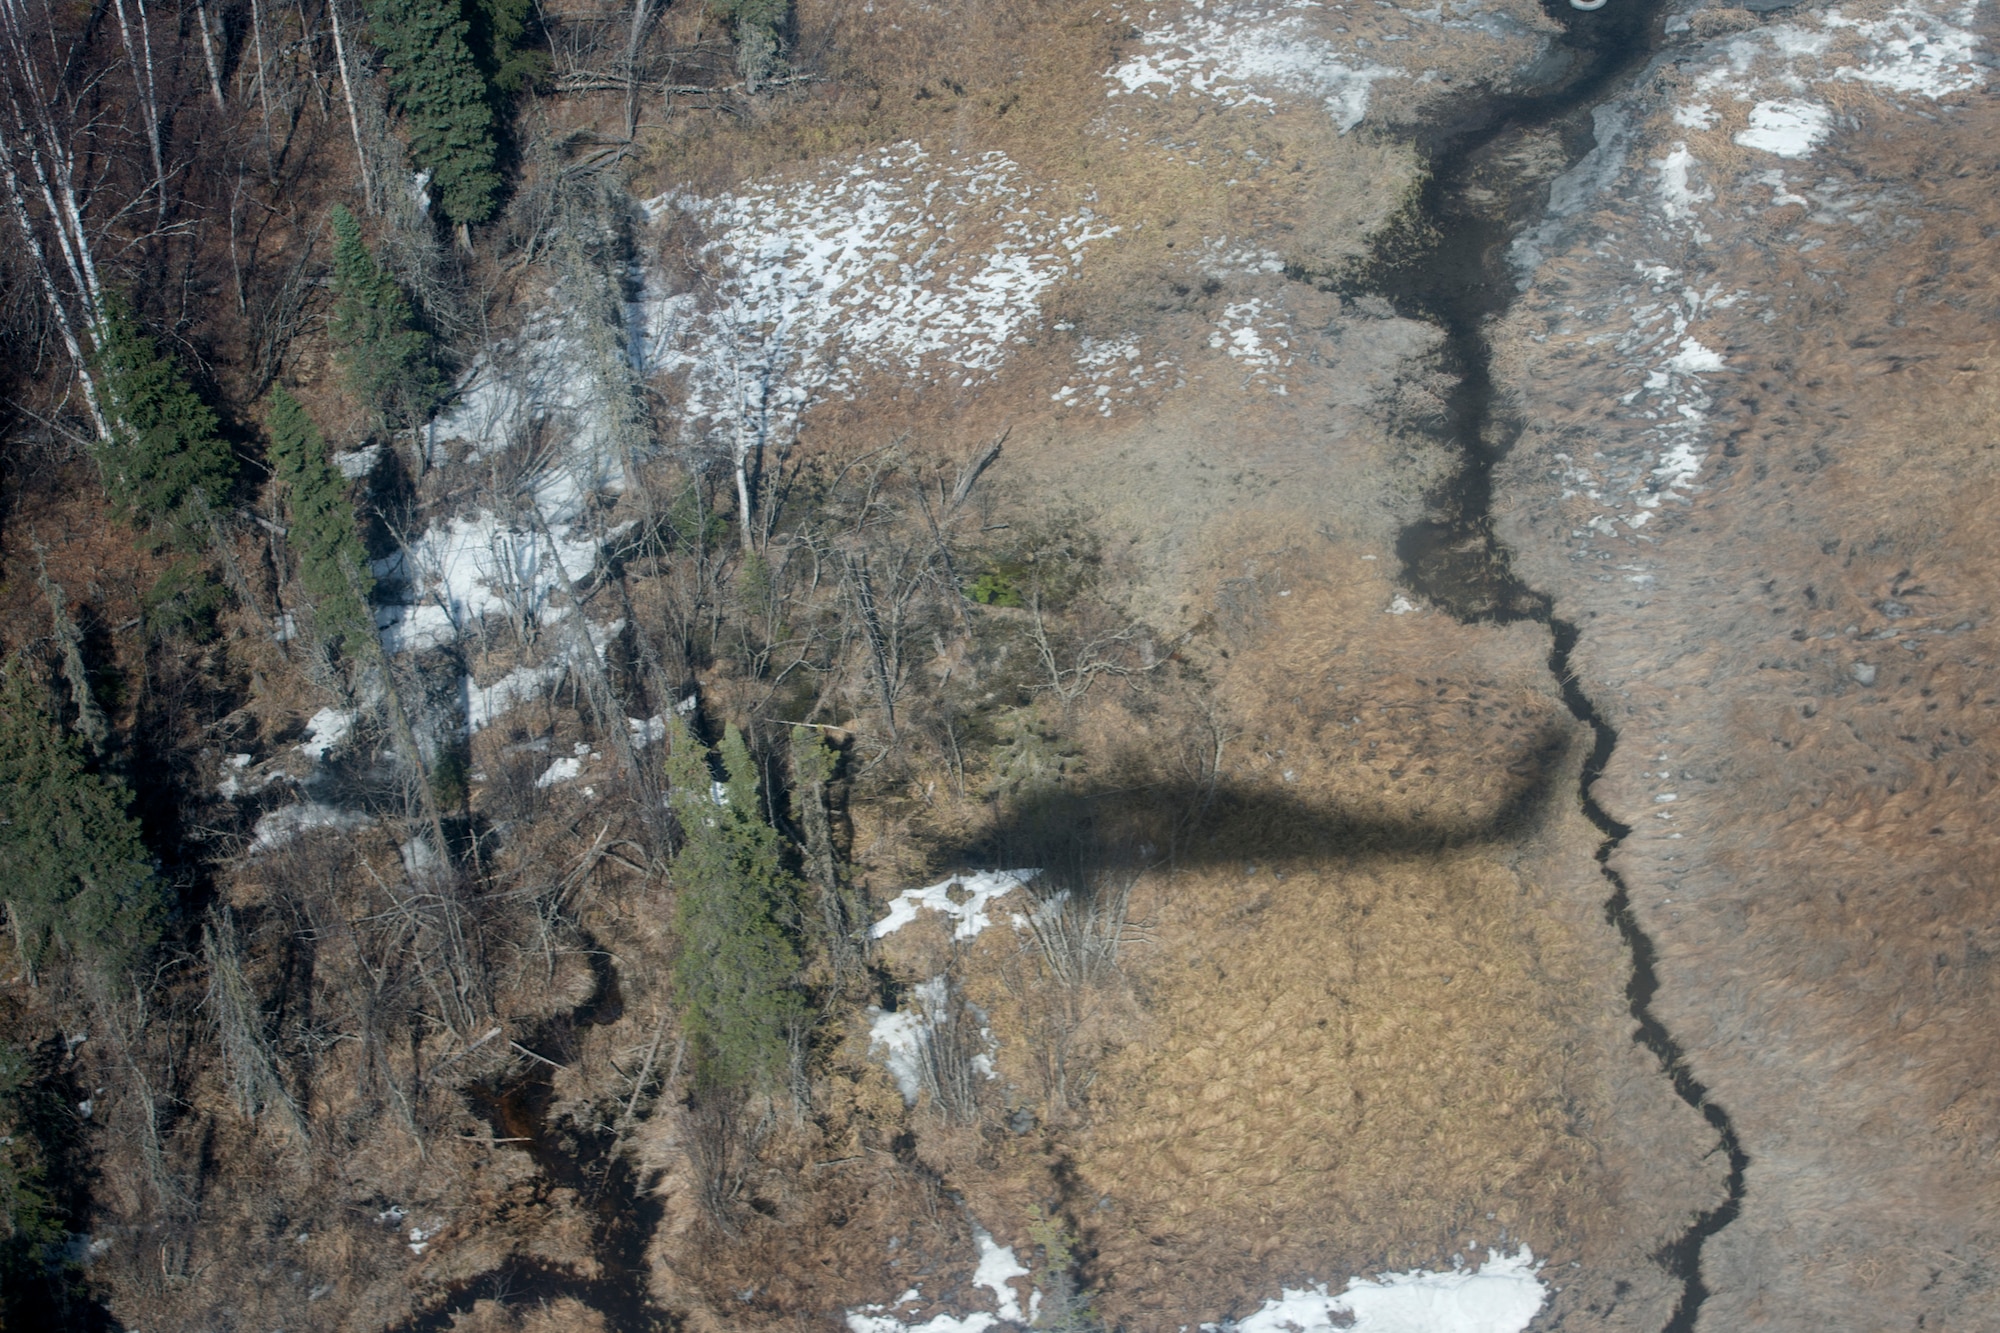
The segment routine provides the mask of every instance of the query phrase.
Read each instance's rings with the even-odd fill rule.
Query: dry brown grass
[[[1612,813],[1638,826],[1615,860],[1662,955],[1658,1011],[1687,1047],[1695,1073],[1731,1113],[1752,1159],[1744,1217],[1710,1243],[1717,1326],[1825,1327],[1866,1309],[1874,1323],[1983,1326],[1991,1304],[1967,1257],[1990,1252],[1995,1223],[1991,1149],[2000,1124],[1969,1092],[1994,1080],[1988,1031],[1995,1016],[1991,823],[2000,783],[1992,736],[1997,477],[1992,446],[2000,421],[1987,320],[2000,280],[1985,238],[1993,206],[1983,178],[1996,118],[1984,99],[1968,99],[1923,121],[1896,113],[1854,85],[1828,85],[1825,98],[1855,118],[1788,180],[1876,201],[1872,219],[1766,208],[1760,161],[1701,140],[1718,197],[1701,281],[1754,293],[1766,306],[1712,313],[1698,336],[1729,351],[1706,490],[1636,555],[1664,574],[1657,588],[1636,595],[1578,578],[1562,537],[1574,525],[1532,481],[1516,490],[1533,576],[1561,589],[1571,613],[1591,621],[1579,666],[1625,738],[1600,791]],[[1607,451],[1627,443],[1601,369],[1553,365],[1554,347],[1521,357],[1516,382],[1564,387],[1529,397],[1538,432],[1520,451],[1523,474],[1581,436]],[[1594,280],[1571,268],[1571,292]]]

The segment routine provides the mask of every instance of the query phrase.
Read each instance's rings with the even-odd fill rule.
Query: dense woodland
[[[860,863],[917,874],[948,860],[1049,866],[1021,989],[1045,1039],[1038,1115],[1078,1103],[1075,1036],[1117,952],[1133,866],[1165,856],[1212,799],[1222,731],[1173,647],[1121,610],[1124,574],[1091,538],[1088,516],[1009,508],[1001,424],[968,449],[898,435],[839,450],[752,432],[705,439],[682,428],[671,377],[644,378],[619,353],[631,262],[645,226],[623,176],[660,117],[736,119],[831,76],[781,0],[569,11],[512,0],[83,0],[1,0],[0,430],[0,882],[9,930],[0,965],[0,1283],[7,1327],[277,1327],[393,1325],[429,1307],[357,1243],[302,1279],[284,1247],[321,1231],[362,1233],[397,1203],[382,1183],[540,1135],[537,1170],[643,1215],[629,1146],[671,1120],[720,1245],[739,1234],[758,1157],[836,1120],[819,1086],[848,1017],[895,990],[873,956]],[[495,362],[535,307],[555,303],[579,318],[620,480],[551,515],[542,497],[576,423],[538,419],[497,452],[448,447],[429,428],[482,355]],[[530,544],[595,554],[512,607],[400,652],[380,636],[423,529],[469,513],[498,514]],[[1092,706],[1158,722],[1173,798],[1113,810],[1075,792]],[[927,1114],[973,1125],[1000,1115],[971,1075],[965,1011],[945,987],[931,1001]],[[598,1309],[646,1307],[608,1220],[593,1234]],[[536,683],[490,726],[469,725],[465,697],[517,671]],[[572,749],[610,766],[582,802],[540,779]],[[1045,1256],[1065,1270],[1068,1243],[1052,1221]],[[612,1054],[582,1058],[594,1024]]]

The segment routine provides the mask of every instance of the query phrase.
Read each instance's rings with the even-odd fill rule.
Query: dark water
[[[513,1306],[538,1306],[569,1297],[601,1315],[610,1333],[668,1333],[679,1321],[650,1300],[646,1249],[664,1213],[664,1204],[651,1192],[654,1184],[619,1147],[612,1129],[552,1116],[553,1090],[550,1067],[535,1061],[524,1071],[471,1093],[472,1108],[488,1123],[501,1151],[525,1151],[540,1170],[539,1191],[572,1190],[591,1221],[591,1250],[597,1273],[593,1277],[537,1257],[512,1255],[497,1268],[451,1286],[443,1299],[396,1329],[394,1333],[448,1333],[457,1317],[485,1299]],[[546,1025],[523,1041],[533,1051],[560,1062],[570,1058],[583,1028],[616,1022],[624,1008],[610,960],[586,940],[598,982],[591,997],[564,1018]]]
[[[1351,288],[1386,297],[1400,313],[1441,327],[1448,370],[1455,378],[1441,430],[1460,460],[1454,474],[1429,500],[1429,513],[1399,534],[1398,552],[1406,585],[1465,621],[1547,623],[1553,636],[1548,665],[1572,714],[1591,731],[1594,743],[1579,784],[1584,813],[1605,836],[1596,855],[1612,891],[1603,908],[1630,951],[1633,968],[1626,992],[1638,1042],[1654,1054],[1679,1095],[1713,1126],[1729,1165],[1726,1197],[1654,1257],[1683,1287],[1664,1333],[1690,1333],[1708,1293],[1700,1268],[1703,1243],[1739,1216],[1749,1161],[1728,1116],[1686,1068],[1683,1050],[1650,1008],[1658,986],[1655,946],[1637,922],[1626,884],[1608,867],[1609,856],[1630,831],[1590,797],[1617,744],[1617,735],[1576,681],[1572,661],[1579,629],[1555,615],[1552,598],[1521,581],[1491,527],[1492,472],[1522,431],[1492,379],[1488,323],[1507,309],[1517,291],[1506,245],[1545,203],[1549,181],[1590,149],[1589,110],[1641,67],[1658,44],[1659,0],[1617,0],[1591,14],[1545,0],[1545,9],[1568,29],[1541,87],[1526,93],[1477,96],[1443,119],[1424,144],[1431,172],[1412,214],[1387,232]]]

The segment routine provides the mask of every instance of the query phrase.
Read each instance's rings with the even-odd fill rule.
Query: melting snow
[[[537,665],[517,667],[490,686],[480,688],[469,674],[461,680],[461,693],[468,731],[476,732],[520,704],[545,693],[563,673],[565,663],[561,659]]]
[[[898,1010],[890,1012],[871,1005],[870,1056],[880,1059],[897,1084],[907,1104],[915,1106],[924,1085],[925,1042],[946,1018],[951,986],[944,975],[938,976],[909,988]],[[992,1060],[998,1044],[978,1007],[966,1004],[966,1012],[981,1023],[980,1036],[987,1049],[973,1056],[970,1062],[974,1071],[991,1080],[999,1077]]]
[[[963,1317],[941,1314],[921,1323],[904,1323],[890,1314],[878,1313],[882,1307],[870,1306],[847,1312],[845,1317],[850,1333],[985,1333],[999,1322],[995,1314],[976,1312]]]
[[[856,156],[807,180],[768,181],[713,199],[670,192],[646,203],[655,218],[677,211],[699,223],[710,239],[702,252],[721,272],[705,302],[683,295],[653,301],[648,363],[684,373],[688,395],[683,414],[715,440],[788,442],[806,406],[825,395],[855,396],[867,369],[881,369],[964,388],[988,379],[1037,320],[1042,293],[1081,264],[1085,247],[1114,233],[1087,209],[1062,217],[1051,211],[1043,189],[1000,152],[933,154],[910,142]]]
[[[999,1246],[983,1228],[974,1227],[974,1237],[980,1249],[980,1260],[971,1285],[985,1287],[994,1293],[1000,1318],[1017,1322],[1025,1319],[1017,1294],[1011,1283],[1013,1279],[1029,1276],[1030,1270],[1019,1262],[1012,1248]]]
[[[1289,322],[1281,308],[1268,306],[1262,298],[1254,298],[1226,306],[1208,341],[1210,347],[1223,351],[1248,372],[1247,382],[1270,382],[1276,373],[1293,363]],[[1278,381],[1270,391],[1281,395],[1287,392],[1286,386]]]
[[[545,539],[539,532],[522,532],[493,515],[482,514],[430,528],[402,550],[374,564],[375,575],[394,590],[398,599],[377,606],[376,618],[385,648],[394,653],[449,643],[482,616],[500,613],[520,625],[553,623],[564,613],[550,603],[553,592],[565,581],[581,578],[594,569],[600,545],[594,537]]]
[[[1821,18],[1828,29],[1852,29],[1869,45],[1863,64],[1838,68],[1834,76],[1872,83],[1898,91],[1919,94],[1933,99],[1982,86],[1986,79],[1975,59],[1980,39],[1967,28],[1977,19],[1978,2],[1974,0],[1952,12],[1948,21],[1916,6],[1898,6],[1880,21],[1849,21],[1836,8]]]
[[[1041,1293],[1032,1292],[1028,1309],[1024,1312],[1012,1281],[1029,1276],[1031,1271],[1020,1263],[1011,1247],[998,1246],[990,1234],[975,1223],[972,1231],[979,1250],[979,1261],[969,1286],[991,1290],[997,1306],[994,1312],[977,1311],[961,1316],[941,1314],[920,1323],[898,1319],[892,1311],[922,1300],[918,1287],[909,1288],[891,1305],[871,1304],[847,1311],[844,1318],[851,1333],[984,1333],[1003,1321],[1030,1325],[1034,1324]]]
[[[1525,1246],[1512,1256],[1493,1253],[1482,1266],[1439,1272],[1423,1270],[1385,1274],[1377,1280],[1350,1279],[1344,1292],[1330,1295],[1324,1283],[1297,1290],[1287,1289],[1242,1321],[1202,1326],[1204,1333],[1382,1333],[1522,1333],[1548,1298],[1531,1251]]]
[[[1140,34],[1147,49],[1111,70],[1112,96],[1139,94],[1171,97],[1186,90],[1237,108],[1256,106],[1275,109],[1275,93],[1318,100],[1343,135],[1360,123],[1368,109],[1372,84],[1379,79],[1402,76],[1403,71],[1361,59],[1312,31],[1308,16],[1324,7],[1309,0],[1290,0],[1286,3],[1221,4]]]
[[[545,789],[560,783],[571,781],[579,776],[581,769],[581,760],[576,757],[562,757],[554,760],[550,765],[535,781],[535,787]]]
[[[307,740],[296,748],[315,762],[323,760],[327,752],[348,735],[358,715],[352,711],[322,708],[307,723]]]
[[[1987,78],[1979,57],[1980,39],[1969,27],[1977,20],[1978,0],[1973,0],[1942,16],[1921,5],[1899,5],[1879,20],[1856,20],[1834,7],[1819,17],[1817,30],[1797,24],[1775,24],[1733,37],[1715,49],[1708,68],[1694,80],[1699,93],[1726,95],[1735,102],[1756,102],[1748,113],[1748,128],[1733,136],[1738,144],[1788,157],[1807,157],[1831,132],[1831,111],[1817,103],[1785,98],[1758,100],[1767,88],[1798,94],[1827,78],[1864,82],[1888,91],[1936,99],[1983,86]],[[1710,128],[1706,102],[1676,111],[1676,122],[1692,128]],[[1681,117],[1699,108],[1701,124]],[[1859,63],[1828,64],[1851,58]]]
[[[936,884],[902,891],[890,902],[888,914],[873,926],[870,936],[880,939],[915,921],[921,908],[936,911],[958,919],[953,938],[964,940],[974,938],[991,923],[986,910],[989,903],[1021,887],[1041,872],[1035,868],[1006,871],[978,871],[951,877]]]
[[[321,828],[348,831],[367,826],[371,822],[366,816],[316,802],[305,802],[273,811],[258,820],[252,849],[268,849],[282,845],[306,830]]]
[[[1791,101],[1765,101],[1757,103],[1749,113],[1749,128],[1736,134],[1733,139],[1737,144],[1788,158],[1806,157],[1830,134],[1831,113],[1825,106],[1815,103]]]
[[[344,477],[350,480],[360,479],[369,475],[373,472],[382,454],[381,445],[369,445],[353,451],[337,452],[332,456],[332,461]]]
[[[1690,184],[1690,169],[1697,164],[1685,143],[1676,142],[1665,158],[1653,164],[1659,169],[1662,210],[1670,220],[1679,221],[1691,218],[1699,204],[1714,200],[1714,191],[1704,188],[1697,192]]]

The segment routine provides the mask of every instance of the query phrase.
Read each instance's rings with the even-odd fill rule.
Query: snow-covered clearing
[[[852,157],[804,180],[769,180],[711,199],[675,191],[646,202],[655,219],[677,213],[693,221],[707,238],[699,253],[715,272],[707,290],[651,299],[646,361],[684,376],[686,431],[733,446],[743,439],[785,444],[811,402],[829,396],[852,398],[871,370],[964,389],[989,379],[1039,319],[1043,293],[1082,264],[1085,247],[1114,233],[1087,208],[1061,212],[1043,186],[1003,153],[934,152],[908,142]]]
[[[1525,1245],[1513,1255],[1490,1253],[1485,1263],[1469,1269],[1460,1266],[1444,1272],[1421,1270],[1385,1274],[1374,1280],[1351,1278],[1343,1292],[1330,1294],[1324,1283],[1300,1290],[1286,1289],[1247,1318],[1229,1323],[1201,1325],[1205,1333],[1359,1333],[1519,1333],[1527,1327],[1548,1297],[1532,1253]]]
[[[1163,24],[1154,10],[1140,36],[1145,49],[1109,71],[1110,96],[1144,95],[1163,98],[1189,92],[1234,108],[1257,107],[1275,109],[1280,98],[1317,101],[1343,134],[1357,126],[1367,113],[1372,85],[1381,79],[1401,76],[1403,72],[1368,60],[1341,46],[1315,22],[1327,15],[1326,7],[1311,0],[1204,5]]]
[[[955,918],[954,938],[961,940],[973,939],[992,922],[986,910],[989,903],[1018,889],[1041,872],[1036,869],[974,871],[956,875],[932,885],[902,891],[890,902],[888,914],[871,928],[871,937],[882,938],[915,921],[920,910],[930,910]]]
[[[374,573],[395,597],[377,606],[376,619],[385,648],[392,652],[419,650],[452,642],[486,616],[498,616],[521,626],[553,624],[567,612],[552,601],[558,588],[593,572],[601,545],[592,535],[548,536],[488,513],[457,518],[425,530],[398,552],[374,563]]]

